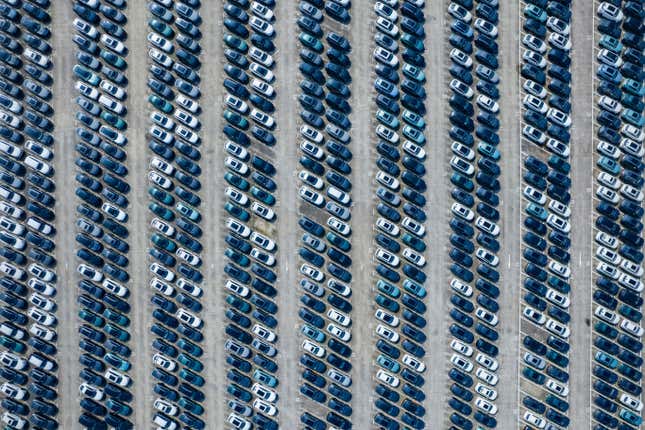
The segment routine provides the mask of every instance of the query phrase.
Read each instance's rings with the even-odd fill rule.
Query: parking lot
[[[55,352],[59,368],[51,371],[57,378],[57,397],[44,397],[61,411],[57,414],[43,406],[34,413],[13,412],[27,420],[58,420],[58,428],[79,428],[79,415],[86,414],[85,426],[101,415],[110,426],[148,428],[153,423],[171,428],[171,422],[192,428],[244,428],[245,421],[257,428],[358,428],[378,427],[373,423],[379,413],[391,416],[377,422],[383,427],[449,428],[454,405],[450,372],[455,365],[450,327],[456,321],[448,312],[453,308],[451,226],[453,136],[447,134],[454,123],[449,102],[454,71],[450,71],[451,1],[417,2],[423,17],[424,157],[389,164],[379,160],[378,140],[387,138],[375,128],[385,122],[377,119],[376,97],[389,89],[385,82],[375,90],[377,17],[388,15],[399,24],[416,10],[398,8],[398,22],[388,10],[374,11],[375,2],[355,1],[341,9],[321,6],[320,47],[303,35],[318,33],[313,22],[298,21],[316,15],[299,4],[261,0],[246,10],[242,0],[206,2],[178,15],[176,1],[131,1],[123,11],[125,78],[121,85],[126,112],[114,115],[93,114],[79,121],[76,112],[90,112],[92,107],[78,107],[79,89],[74,87],[79,78],[91,83],[103,94],[121,97],[118,88],[94,82],[94,77],[71,72],[79,61],[103,80],[117,81],[120,78],[92,68],[76,56],[82,49],[71,40],[80,28],[71,26],[77,13],[56,3],[46,9],[51,16],[54,234],[48,237],[55,242],[56,307],[49,310],[57,318]],[[598,216],[598,1],[592,7],[581,2],[571,2],[570,154],[563,156],[572,165],[566,175],[570,180],[570,245],[566,276],[557,267],[543,269],[571,285],[569,289],[551,280],[546,287],[568,296],[569,352],[560,351],[570,364],[557,366],[569,374],[576,387],[563,397],[570,406],[563,411],[545,399],[551,392],[522,373],[527,366],[523,354],[540,348],[527,349],[522,343],[527,334],[553,349],[546,338],[554,332],[523,314],[526,305],[542,307],[547,318],[567,318],[557,311],[554,317],[548,310],[558,299],[524,287],[528,262],[522,254],[531,246],[526,243],[526,157],[546,162],[554,152],[523,137],[525,78],[518,72],[526,62],[522,38],[526,6],[535,1],[504,3],[499,6],[499,321],[489,325],[500,334],[494,343],[499,365],[491,371],[499,378],[496,397],[489,400],[497,412],[472,400],[469,419],[489,428],[525,428],[528,395],[562,412],[570,422],[568,428],[589,428],[598,421],[592,414],[602,407],[592,401],[598,317],[593,315],[599,301],[591,296],[597,291],[597,244],[593,241],[599,230],[590,221]],[[394,241],[410,252],[397,254],[392,243],[377,239],[377,218],[390,218],[393,214],[376,205],[395,202],[376,195],[386,181],[376,173],[414,169],[428,186],[420,192],[427,204],[397,189],[393,194],[402,198],[400,213],[424,225],[423,247],[411,237],[401,238],[411,224],[399,222],[401,235]],[[77,226],[77,207],[84,200],[116,221],[100,227],[117,240],[106,241],[90,228]],[[108,367],[121,372],[106,378],[121,389],[108,388],[105,397],[79,404],[78,384],[91,382],[100,385]],[[120,194],[103,193],[103,189],[119,189],[118,181],[76,182],[78,172],[92,177],[90,164],[78,165],[79,158],[121,177],[130,186]],[[95,130],[108,144],[77,151],[80,140],[76,126]],[[199,29],[201,51],[177,37],[191,32],[177,24],[177,17],[190,21]],[[418,332],[402,328],[408,321],[398,307],[414,308],[427,322]],[[378,360],[384,350],[375,345],[384,338],[401,349],[397,364]],[[383,319],[374,316],[379,307],[402,318],[396,335],[386,332]],[[86,271],[82,277],[76,269],[79,264],[105,271],[104,276],[129,288],[128,294]],[[397,400],[388,400],[401,411],[384,412],[379,383],[392,385]],[[244,55],[276,77],[260,69],[245,69],[244,60],[231,51],[246,52],[239,42],[264,49]],[[318,95],[320,106],[302,96],[318,91],[300,84],[305,77],[336,98]],[[164,23],[164,11],[150,12],[149,4],[171,4],[167,27],[148,24],[152,18]],[[104,315],[115,327],[77,316],[81,307]],[[267,30],[243,17],[266,17],[276,35],[252,38]],[[28,238],[26,269],[33,262],[48,262],[42,256],[28,252],[43,245]],[[559,213],[548,204],[553,199],[549,193],[544,208],[545,223],[549,225],[545,239],[556,229],[545,217]],[[164,233],[150,224],[155,217],[184,236]],[[25,340],[25,357],[48,347]],[[391,374],[407,370],[399,385],[378,371],[386,368]],[[413,278],[427,292],[404,282],[416,273],[402,267],[418,267],[422,275]],[[421,61],[401,52],[407,47],[399,40],[398,62]],[[81,305],[77,300],[82,293],[96,299],[110,293],[105,305],[87,299]],[[182,77],[187,85],[165,78],[164,69]],[[344,37],[348,48],[326,38],[333,33]],[[96,197],[72,195],[81,184]],[[305,184],[315,193],[306,203],[300,188]],[[118,58],[96,54],[102,63],[118,64]],[[103,338],[123,343],[105,345],[109,351],[98,350]],[[477,350],[471,357],[474,395]],[[97,23],[99,35],[119,31]],[[427,220],[410,207],[403,209],[404,202],[417,204]],[[312,241],[303,243],[303,233],[320,239],[321,247]],[[544,251],[550,261],[560,261],[556,250]],[[109,125],[128,138],[100,131]],[[193,52],[201,66],[176,51]],[[411,380],[423,396],[402,387]],[[474,157],[475,175],[480,171],[482,154]],[[180,393],[176,400],[172,393],[155,387],[158,383]],[[243,285],[249,290],[226,288],[227,281]],[[480,410],[495,418],[496,424],[475,414]],[[250,78],[248,83],[232,67],[244,69]],[[152,30],[171,44],[147,37]],[[161,95],[168,90],[185,96],[184,99]],[[82,352],[98,358],[78,363]],[[14,264],[13,254],[3,254],[2,262]],[[147,79],[166,83],[151,90]],[[303,393],[305,383],[322,394]],[[473,54],[473,75],[482,58]],[[492,119],[477,115],[475,127]],[[149,268],[155,262],[173,274]],[[397,130],[402,142],[414,135]],[[536,280],[543,275],[536,268],[529,269]],[[81,281],[95,281],[102,293]],[[491,334],[477,330],[475,341]],[[47,198],[24,193],[29,201]],[[228,340],[250,350],[232,349]],[[376,271],[380,262],[393,272]],[[157,276],[165,285],[149,286]],[[101,5],[119,4],[114,0],[100,0]],[[149,101],[150,94],[160,94],[160,101]],[[485,202],[473,191],[475,205]],[[78,341],[92,339],[81,351]],[[319,226],[300,223],[304,216]],[[415,357],[426,369],[402,356]],[[300,175],[306,170],[321,181]],[[100,10],[102,20],[114,12]],[[549,184],[564,180],[545,176]],[[148,51],[154,47],[159,52],[154,59]],[[86,367],[97,375],[78,373]],[[173,68],[174,63],[186,65],[186,70]],[[249,182],[245,187],[230,174]],[[90,240],[78,239],[82,229]],[[613,416],[620,420],[621,403]],[[476,272],[475,279],[492,279]],[[102,359],[107,351],[118,357]],[[402,126],[411,123],[399,114]],[[471,103],[476,106],[479,86]],[[270,53],[275,65],[261,53]],[[270,83],[275,96],[262,83]],[[561,171],[548,164],[548,172]],[[543,213],[532,208],[531,217]],[[242,131],[251,139],[245,145]],[[401,143],[397,145],[403,156],[406,153]],[[303,71],[302,63],[314,67]],[[117,147],[127,154],[120,158]]]

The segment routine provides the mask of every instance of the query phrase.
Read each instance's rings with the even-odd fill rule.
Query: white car
[[[538,190],[531,186],[526,186],[523,192],[524,196],[535,203],[539,205],[543,205],[545,204],[547,199],[545,195]]]
[[[316,344],[309,340],[305,340],[302,344],[302,348],[306,351],[310,353],[319,358],[322,358],[325,354],[326,352],[324,348]]]
[[[490,415],[496,415],[498,408],[496,405],[480,397],[476,397],[478,398],[475,401],[475,406],[480,410]]]
[[[460,355],[458,354],[452,354],[450,361],[454,366],[461,370],[465,372],[470,373],[474,367],[474,366],[471,361],[464,358]]]
[[[571,274],[571,272],[570,268],[566,265],[564,265],[556,261],[549,261],[548,268],[551,272],[565,279],[569,278]]]
[[[27,269],[30,274],[41,280],[45,282],[49,282],[55,279],[56,276],[55,273],[37,264],[33,263],[33,264],[29,265]]]
[[[597,306],[594,311],[594,315],[599,318],[615,326],[620,320],[620,316],[614,312],[608,309],[603,306]]]
[[[174,296],[176,290],[172,286],[155,277],[153,277],[149,282],[150,287],[164,295],[170,297]]]
[[[489,372],[486,370],[482,368],[478,368],[476,372],[476,376],[481,380],[492,386],[494,386],[498,383],[499,379],[499,378],[496,374]]]
[[[81,395],[89,397],[91,399],[99,401],[103,399],[104,395],[102,390],[84,382],[79,385],[79,391]]]
[[[126,52],[126,48],[124,43],[117,39],[105,33],[101,35],[100,40],[106,47],[120,55],[122,55]]]
[[[474,96],[474,92],[469,86],[462,82],[456,79],[452,79],[449,85],[452,90],[458,94],[470,99]]]
[[[470,23],[472,19],[472,14],[465,8],[457,3],[451,2],[448,8],[448,13],[454,18],[462,21],[466,23]]]
[[[251,391],[255,394],[260,398],[266,401],[272,402],[276,401],[278,397],[277,393],[273,390],[258,383],[254,383],[252,387],[251,386]]]
[[[176,416],[179,410],[175,405],[165,400],[159,398],[154,401],[153,406],[155,409],[167,415],[172,416]]]
[[[423,237],[425,233],[425,227],[421,224],[417,222],[406,216],[401,222],[401,225],[408,231],[418,237]]]
[[[479,319],[494,327],[498,324],[498,317],[493,313],[481,307],[478,307],[475,313],[478,319]]]
[[[642,143],[640,143],[628,138],[621,139],[620,147],[623,151],[635,156],[636,157],[642,157],[645,153],[645,148]]]
[[[473,292],[473,291],[472,287],[468,285],[463,283],[463,282],[456,278],[453,278],[450,283],[450,285],[453,290],[466,297],[468,297],[472,296]]]
[[[556,304],[556,305],[566,309],[570,306],[570,301],[569,297],[557,291],[549,288],[546,294],[546,299],[552,303]]]
[[[275,97],[275,91],[272,85],[259,79],[254,78],[251,83],[251,87],[257,92],[266,97],[271,98]]]
[[[379,247],[376,252],[375,255],[378,260],[386,264],[391,267],[396,268],[400,265],[400,261],[399,257]]]
[[[600,231],[596,234],[595,238],[596,242],[607,247],[612,249],[616,249],[618,246],[618,240],[617,238],[606,233],[601,231]]]
[[[200,318],[184,309],[180,308],[176,314],[177,319],[181,322],[191,327],[196,328],[200,328],[203,326],[203,322]]]
[[[232,218],[227,218],[226,225],[229,230],[239,235],[244,238],[248,238],[251,235],[252,231],[249,227],[242,223]]]
[[[420,146],[408,140],[404,140],[402,148],[405,152],[419,160],[425,160],[426,156],[426,151]]]
[[[399,341],[400,337],[398,333],[381,324],[379,324],[376,328],[375,332],[380,336],[386,340],[387,340],[393,343],[397,343]]]
[[[55,330],[46,327],[39,324],[33,323],[30,327],[29,332],[34,336],[46,341],[53,341],[57,338],[57,334]]]
[[[492,401],[493,401],[498,397],[498,393],[493,389],[481,383],[477,383],[475,390],[477,393]]]
[[[376,181],[393,191],[397,191],[400,186],[400,182],[395,178],[379,170],[376,175]]]
[[[621,133],[625,135],[629,138],[642,144],[645,139],[645,131],[631,124],[624,124],[621,129]]]
[[[421,255],[413,251],[409,248],[405,247],[402,253],[402,254],[404,258],[418,267],[424,267],[426,263],[426,259]]]
[[[547,421],[531,412],[527,411],[526,411],[523,416],[523,420],[528,423],[538,428],[539,429],[544,429],[546,426]]]
[[[252,404],[253,408],[254,409],[259,412],[265,415],[271,416],[275,416],[277,413],[277,408],[273,405],[264,401],[259,399],[255,399]]]
[[[161,277],[164,281],[173,282],[175,278],[175,274],[158,263],[154,262],[149,266],[149,270],[157,276]]]
[[[304,275],[308,277],[317,282],[322,282],[324,279],[324,274],[320,271],[306,264],[302,264],[300,268],[300,272]]]
[[[400,322],[399,318],[394,315],[390,314],[384,310],[379,308],[375,312],[375,318],[386,323],[387,324],[392,327],[396,327],[398,326]]]
[[[92,281],[99,282],[103,280],[103,276],[102,272],[95,270],[89,266],[88,266],[84,264],[80,264],[77,268],[78,272],[85,277],[86,277]]]
[[[644,268],[640,265],[636,264],[630,260],[625,258],[621,263],[620,266],[624,271],[636,277],[641,277],[643,274]]]
[[[539,325],[543,325],[546,321],[546,316],[541,313],[538,311],[526,305],[522,312],[523,316],[532,321],[536,324]]]
[[[249,67],[249,69],[254,76],[263,80],[268,83],[272,83],[275,78],[274,74],[270,70],[263,66],[257,63],[252,62]]]
[[[252,332],[256,335],[265,340],[272,343],[277,339],[277,335],[271,330],[259,324],[255,324],[252,328]]]
[[[85,21],[79,18],[74,18],[73,25],[75,29],[84,35],[92,39],[96,39],[99,33],[96,28]]]
[[[0,228],[15,234],[22,236],[26,229],[22,223],[16,223],[6,217],[0,217]]]
[[[636,337],[642,337],[643,335],[644,330],[642,327],[635,323],[627,319],[623,319],[621,322],[620,327],[625,331]]]
[[[620,272],[614,266],[604,262],[599,262],[596,267],[597,272],[610,278],[613,280],[617,280],[619,277]]]
[[[351,323],[351,318],[345,314],[342,313],[334,309],[330,309],[327,313],[328,318],[344,327],[348,327]]]
[[[452,204],[451,209],[452,213],[457,216],[469,222],[473,221],[475,217],[475,216],[474,212],[469,209],[461,204],[456,202]]]
[[[450,344],[450,347],[455,351],[467,357],[471,357],[474,351],[474,350],[471,346],[467,345],[456,339],[453,339]]]
[[[20,430],[26,428],[27,424],[27,421],[19,416],[8,412],[4,412],[1,417],[1,421],[6,424],[8,428]]]
[[[546,329],[550,332],[556,335],[566,339],[570,336],[570,328],[550,318],[545,325]]]
[[[183,291],[189,294],[194,297],[201,297],[204,291],[198,286],[191,283],[183,278],[179,278],[177,282],[177,286]]]
[[[304,183],[313,187],[317,190],[321,190],[324,186],[324,182],[317,176],[305,170],[301,170],[298,175],[299,179],[304,182]]]
[[[384,33],[393,38],[397,37],[399,33],[399,29],[398,26],[388,19],[378,15],[376,22],[376,27],[379,31]],[[394,58],[397,61],[392,65],[385,63],[391,67],[395,67],[398,63],[398,59]],[[374,57],[378,61],[380,61],[375,51]]]
[[[567,386],[556,381],[552,379],[548,379],[546,383],[545,382],[545,387],[549,390],[560,396],[564,397],[568,397],[569,390],[568,386]]]
[[[127,221],[128,217],[128,214],[119,208],[109,203],[104,203],[101,207],[102,211],[118,221],[123,222]]]
[[[479,247],[476,251],[476,257],[481,261],[493,267],[497,267],[499,263],[499,258],[494,254],[490,252],[483,248]]]
[[[175,102],[180,106],[186,109],[192,113],[197,113],[200,107],[199,105],[200,104],[195,101],[181,94],[177,94],[175,98]]]
[[[326,330],[332,335],[341,340],[346,342],[350,341],[351,337],[351,332],[347,330],[342,329],[334,324],[332,323],[331,323],[327,325]]]
[[[375,131],[378,137],[380,137],[393,145],[397,145],[399,140],[399,135],[393,130],[381,124],[376,127]]]
[[[381,369],[379,369],[376,375],[377,379],[386,384],[394,388],[398,387],[400,383],[400,382],[399,378]]]
[[[604,95],[599,98],[598,103],[601,108],[607,111],[616,115],[620,114],[623,108],[620,102],[606,95]]]
[[[130,377],[119,372],[111,368],[109,368],[105,373],[105,378],[110,382],[122,387],[128,387],[132,382]]]
[[[153,45],[167,53],[171,53],[174,51],[174,47],[172,43],[160,35],[154,32],[149,32],[147,36],[147,40]]]
[[[24,160],[24,164],[32,169],[37,171],[42,174],[46,176],[51,176],[54,170],[52,166],[46,162],[42,161],[31,155],[28,155]]]
[[[121,101],[123,101],[126,97],[126,91],[122,88],[106,80],[102,80],[99,85],[102,89],[112,96]]]
[[[251,10],[253,14],[266,21],[271,21],[275,18],[272,10],[266,6],[258,2],[255,1],[251,3]]]
[[[571,226],[569,222],[553,214],[549,214],[547,218],[547,224],[553,228],[560,231],[562,233],[567,234],[571,231]]]
[[[41,295],[37,293],[32,293],[29,298],[29,302],[33,305],[45,311],[52,311],[56,308],[56,304],[52,301]]]
[[[621,394],[619,398],[619,401],[624,405],[637,412],[641,412],[643,409],[643,404],[640,400],[628,395],[629,394]]]
[[[299,194],[301,198],[310,203],[316,206],[321,207],[324,205],[325,201],[323,195],[317,192],[312,190],[306,186],[301,186],[299,190]]]
[[[275,119],[270,115],[255,108],[251,110],[250,117],[253,121],[261,125],[270,130],[275,127]]]
[[[337,232],[346,237],[351,234],[351,227],[347,224],[334,217],[329,217],[326,223],[330,228]]]
[[[638,279],[624,273],[619,276],[618,280],[621,285],[634,291],[638,292],[642,292],[644,288],[643,282]]]
[[[1,364],[15,370],[22,370],[26,368],[28,364],[26,360],[18,356],[8,352],[4,351],[4,352],[0,353],[0,364]]]
[[[200,257],[192,253],[181,247],[180,246],[175,253],[179,258],[192,266],[197,267],[201,266],[202,262]]]
[[[275,250],[276,246],[275,242],[267,237],[257,232],[253,232],[250,237],[250,241],[256,244],[265,250],[269,252],[273,252]]]
[[[268,254],[254,247],[250,252],[250,256],[254,259],[261,262],[267,266],[272,267],[275,265],[276,261],[274,256],[270,254]]]
[[[495,372],[499,367],[499,362],[495,359],[487,355],[482,353],[478,353],[476,357],[476,359],[477,363],[478,363],[491,371]]]
[[[253,426],[251,423],[237,414],[233,413],[230,413],[227,418],[227,423],[231,425],[236,430],[251,430]]]
[[[383,218],[379,217],[376,222],[376,227],[380,230],[393,237],[398,237],[400,231],[399,227],[395,224]]]
[[[174,166],[171,164],[157,157],[153,157],[150,162],[150,167],[158,170],[167,175],[171,175],[173,174],[175,170]]]
[[[450,165],[456,170],[464,175],[469,176],[469,177],[473,175],[475,171],[475,169],[473,165],[462,158],[458,156],[453,156],[450,161]]]
[[[56,325],[57,321],[56,317],[52,314],[48,312],[44,311],[31,307],[30,307],[28,311],[28,316],[36,322],[46,326],[51,327]]]
[[[248,297],[250,295],[250,291],[249,288],[236,282],[232,280],[227,280],[225,286],[228,290],[244,298]]]
[[[623,184],[620,189],[620,193],[625,197],[637,202],[642,202],[644,198],[644,194],[639,189],[628,184]]]

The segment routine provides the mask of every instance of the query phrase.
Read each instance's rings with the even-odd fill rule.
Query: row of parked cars
[[[427,216],[425,211],[427,186],[424,179],[426,154],[425,121],[425,59],[424,2],[417,0],[373,2],[375,26],[373,58],[375,99],[376,175],[377,216],[374,230],[375,298],[375,407],[374,424],[382,428],[397,429],[407,426],[417,429],[425,428],[424,418],[426,411],[422,404],[426,397],[423,391],[425,364],[425,320],[427,290],[424,286],[427,276],[425,272],[425,223]]]
[[[76,63],[72,69],[75,79],[76,99],[76,184],[75,193],[77,197],[75,251],[78,261],[77,271],[80,276],[77,300],[79,306],[80,362],[81,366],[79,392],[82,412],[78,420],[82,426],[100,429],[111,427],[127,429],[134,427],[128,418],[132,413],[130,387],[132,380],[128,373],[130,369],[129,296],[127,208],[129,204],[126,160],[126,121],[127,79],[125,75],[127,50],[123,1],[76,0],[73,4],[74,18],[72,39],[76,46]]]
[[[645,105],[642,98],[645,93],[643,66],[645,62],[643,35],[645,11],[641,1],[596,1],[594,7],[597,18],[595,31],[596,83],[594,140],[595,152],[595,221],[593,314],[592,415],[595,429],[638,429],[642,423],[642,337],[643,245],[642,233],[643,203],[643,161],[645,138],[643,113]]]
[[[273,224],[277,217],[275,210],[277,185],[273,178],[278,171],[272,162],[274,157],[273,148],[277,143],[274,133],[277,124],[274,118],[275,78],[274,72],[276,47],[274,43],[275,0],[229,0],[224,5],[224,53],[226,58],[224,86],[226,90],[224,117],[226,184],[225,193],[227,197],[224,207],[227,214],[225,282],[227,307],[226,348],[228,423],[233,429],[244,430],[254,428],[277,429],[278,402],[277,355],[277,306],[274,301],[277,291],[276,253],[278,246],[273,236],[275,231]]]
[[[201,317],[203,289],[201,229],[200,165],[201,153],[200,91],[201,18],[199,0],[152,0],[147,3],[149,14],[147,34],[149,65],[147,81],[150,125],[147,136],[150,159],[147,176],[150,214],[149,286],[152,290],[153,318],[151,329],[154,336],[153,344],[154,412],[152,423],[156,428],[173,430],[181,428],[204,429],[206,425],[204,420],[205,380],[202,374],[204,364],[201,360],[204,322]]]
[[[569,71],[571,43],[570,36],[571,9],[569,0],[531,0],[522,5],[521,60],[522,141],[525,154],[522,165],[522,259],[523,274],[522,285],[521,324],[523,335],[520,352],[522,386],[520,419],[524,428],[543,428],[556,429],[568,427],[569,360],[570,282],[569,254],[571,226],[569,160],[570,152],[569,148],[571,119],[570,89],[571,75]]]
[[[500,275],[498,271],[500,243],[499,180],[501,154],[499,150],[499,108],[498,41],[499,4],[496,0],[460,1],[449,3],[447,13],[451,18],[449,42],[450,46],[450,114],[451,182],[454,187],[451,192],[450,246],[451,272],[454,277],[450,281],[451,323],[449,327],[451,354],[448,375],[451,380],[448,417],[453,429],[496,428],[498,369],[498,304]]]
[[[0,390],[2,397],[0,404],[0,421],[4,427],[16,429],[32,428],[57,429],[57,350],[56,281],[54,190],[52,159],[54,155],[51,116],[54,110],[48,103],[52,96],[51,58],[49,0],[19,2],[8,1],[0,5],[0,277]]]
[[[299,125],[299,225],[301,234],[299,244],[301,304],[299,315],[301,320],[300,393],[307,401],[300,419],[307,428],[322,429],[328,428],[351,429],[351,370],[352,312],[351,235],[351,168],[350,103],[352,78],[349,73],[351,45],[347,39],[350,7],[348,0],[302,0],[298,6],[299,69],[301,76],[298,99],[301,108]]]

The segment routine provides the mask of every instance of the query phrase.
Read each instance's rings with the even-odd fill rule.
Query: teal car
[[[393,373],[398,373],[400,370],[400,364],[394,360],[380,353],[376,360],[377,364],[387,370]]]
[[[129,406],[117,401],[110,397],[106,402],[105,406],[111,411],[119,415],[128,416],[132,415],[132,408]]]
[[[106,319],[115,323],[123,327],[128,327],[130,324],[130,319],[118,312],[112,310],[108,308],[106,308],[103,313],[103,315]]]
[[[149,27],[156,32],[163,36],[167,38],[173,38],[175,33],[171,27],[161,21],[154,19],[150,19],[148,22]]]
[[[125,60],[120,56],[112,52],[105,50],[101,50],[100,55],[101,58],[114,67],[121,70],[125,69],[127,64]]]
[[[408,125],[404,125],[402,132],[403,135],[418,145],[422,146],[426,143],[426,139],[422,132],[418,128]]]
[[[81,309],[78,313],[79,317],[83,320],[91,324],[96,327],[101,328],[105,325],[105,320],[98,315],[84,309]]]
[[[419,68],[408,63],[404,63],[402,70],[403,74],[407,77],[420,83],[425,82],[425,75],[423,71]]]
[[[126,342],[130,340],[131,336],[130,335],[127,331],[121,329],[111,324],[106,324],[105,329],[106,333],[120,341]]]
[[[273,376],[261,370],[257,369],[258,370],[255,370],[253,374],[253,378],[254,380],[263,384],[270,387],[276,387],[278,383],[278,379]]]
[[[326,335],[320,331],[312,327],[307,324],[303,324],[301,327],[301,333],[305,335],[307,337],[317,342],[324,342],[326,338]]]
[[[250,186],[249,182],[246,180],[230,172],[226,172],[228,173],[225,173],[224,178],[229,184],[243,191],[248,191]]]
[[[326,235],[327,240],[333,245],[340,249],[341,250],[347,252],[351,249],[351,245],[350,242],[343,238],[332,232],[328,232]]]
[[[178,356],[177,360],[184,366],[196,372],[200,372],[202,371],[204,367],[202,363],[200,361],[190,357],[183,353],[182,353]]]
[[[641,85],[643,84],[632,79],[626,79],[623,83],[622,90],[632,94],[638,97],[643,97],[645,94],[645,86]]]
[[[425,50],[424,42],[423,44],[422,38],[416,37],[411,34],[404,32],[404,34],[400,37],[400,41],[407,47],[411,49],[420,53]]]
[[[156,233],[152,235],[151,240],[154,245],[164,250],[172,253],[172,252],[176,251],[177,247],[176,243],[170,239],[164,236]]]
[[[94,86],[98,85],[101,80],[99,76],[88,70],[84,67],[77,64],[73,66],[73,72],[78,78],[87,83]]]
[[[427,294],[427,290],[425,288],[418,284],[408,279],[405,279],[402,284],[404,289],[410,293],[415,295],[420,298],[424,298]]]
[[[419,252],[424,252],[426,248],[425,242],[417,237],[409,233],[404,233],[401,237],[402,241],[409,246],[415,250]]]
[[[270,193],[255,186],[252,186],[250,190],[251,194],[257,199],[266,204],[270,206],[273,206],[276,202],[275,197]]]
[[[179,372],[179,377],[185,381],[189,383],[198,387],[202,387],[205,385],[205,381],[203,377],[197,374],[185,369],[181,369]]]
[[[400,297],[401,293],[400,289],[397,287],[381,279],[379,280],[378,280],[376,285],[378,290],[390,296],[391,297],[396,299],[396,298]]]
[[[229,259],[236,263],[238,265],[242,267],[248,267],[250,264],[250,259],[246,256],[231,249],[232,248],[227,248],[225,251],[225,256]]]
[[[597,166],[601,169],[615,176],[619,174],[621,169],[618,163],[614,160],[606,156],[601,156],[597,162]]]
[[[421,116],[406,109],[403,111],[402,118],[408,124],[421,130],[425,128],[425,121]]]
[[[489,144],[484,142],[479,142],[477,149],[479,153],[483,156],[489,157],[495,161],[499,161],[501,156],[499,151],[497,150],[495,146]]]
[[[131,366],[130,362],[113,353],[108,353],[103,357],[106,363],[115,368],[122,371],[126,372],[130,370]]]
[[[175,201],[174,197],[168,193],[155,187],[150,187],[148,190],[149,195],[158,201],[166,205],[173,205]]]
[[[174,213],[168,209],[156,203],[153,202],[148,205],[149,210],[162,219],[168,221],[173,221],[175,217]]]
[[[152,94],[148,96],[148,100],[150,104],[151,104],[157,109],[165,113],[169,113],[173,111],[174,110],[173,106],[162,98],[154,94]]]
[[[180,201],[176,206],[176,208],[180,214],[192,221],[198,222],[201,221],[202,217],[199,211],[187,205]]]
[[[244,222],[248,221],[250,218],[250,213],[244,209],[230,202],[227,202],[224,207],[227,212],[232,216]]]
[[[548,211],[542,206],[538,205],[534,203],[529,203],[526,207],[525,209],[526,213],[540,220],[544,221],[547,219],[548,215]]]
[[[398,312],[399,310],[399,304],[395,301],[391,299],[380,294],[377,294],[375,300],[377,304],[392,312]]]
[[[197,345],[193,343],[182,338],[180,338],[180,340],[176,343],[179,348],[196,357],[199,357],[203,355],[203,349]]]
[[[118,129],[122,130],[126,128],[127,124],[121,117],[110,112],[103,110],[100,116],[105,122]]]
[[[594,355],[594,359],[598,362],[612,369],[616,369],[618,365],[618,360],[615,358],[601,351],[599,351]]]
[[[641,114],[631,109],[624,109],[622,112],[621,117],[624,121],[633,125],[636,127],[641,128],[645,125],[645,120]]]
[[[177,405],[189,412],[195,415],[203,415],[204,411],[203,407],[197,403],[189,400],[185,397],[181,396],[179,400],[177,401]]]
[[[619,415],[621,418],[630,424],[636,426],[640,426],[640,425],[643,421],[642,417],[639,415],[625,408],[621,408]]]
[[[24,353],[27,349],[27,347],[24,343],[14,340],[2,335],[0,338],[0,345],[7,349],[16,353],[20,354]]]
[[[617,54],[620,54],[623,48],[622,43],[617,39],[611,36],[607,35],[603,35],[600,39],[599,44],[601,48],[607,49]]]
[[[547,14],[544,10],[537,6],[532,4],[528,4],[524,9],[524,16],[530,19],[534,19],[542,23],[546,22],[547,18]]]
[[[398,130],[400,123],[397,117],[383,110],[379,109],[376,114],[376,119],[388,127],[394,130]]]
[[[248,44],[243,40],[235,36],[228,34],[224,35],[224,42],[228,47],[237,51],[241,53],[246,53],[248,50]]]
[[[251,307],[249,303],[240,299],[233,295],[228,294],[226,298],[226,302],[240,311],[244,313],[248,313],[251,309]]]
[[[298,37],[300,41],[303,45],[316,52],[320,54],[323,50],[323,46],[320,40],[309,34],[301,32]]]
[[[224,111],[223,116],[226,120],[228,122],[232,125],[243,130],[247,130],[249,126],[248,120],[240,115],[227,109]]]

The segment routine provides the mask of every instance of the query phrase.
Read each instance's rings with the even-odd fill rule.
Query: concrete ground
[[[446,422],[447,370],[448,239],[449,149],[447,105],[448,0],[426,2],[427,122],[428,177],[429,247],[427,253],[429,280],[426,387],[427,428],[438,428]],[[374,159],[371,116],[373,109],[371,49],[374,31],[372,1],[354,0],[351,11],[352,106],[353,196],[353,308],[354,333],[352,422],[357,429],[371,429],[374,341],[373,335],[372,250]],[[299,397],[297,360],[299,356],[297,273],[297,146],[298,86],[297,2],[279,1],[275,11],[277,18],[277,144],[273,161],[278,166],[277,221],[275,232],[279,245],[278,344],[280,424],[283,429],[297,428],[304,403]],[[222,78],[222,0],[203,2],[202,85],[203,190],[205,285],[204,305],[205,333],[206,417],[209,428],[224,428],[226,413],[223,338],[224,319],[222,202],[223,198]],[[135,428],[149,428],[152,409],[151,349],[149,292],[147,265],[148,222],[146,178],[149,153],[145,137],[148,124],[145,80],[147,75],[146,1],[129,1],[128,20],[128,161],[131,205],[129,209],[131,280],[134,415]],[[74,429],[80,412],[77,393],[78,374],[77,296],[74,248],[76,198],[67,198],[74,186],[74,95],[72,73],[75,48],[71,41],[73,13],[67,1],[53,6],[54,85],[57,203],[57,257],[59,261],[59,340],[61,428]],[[500,428],[513,428],[518,418],[518,363],[520,283],[520,167],[518,69],[518,40],[519,4],[501,1],[500,22],[502,177],[502,279],[500,348],[501,354],[499,411]],[[591,233],[590,220],[591,154],[591,8],[587,2],[573,2],[573,111],[572,172],[574,200],[572,324],[571,372],[577,387],[570,396],[572,429],[589,428],[589,336]]]

